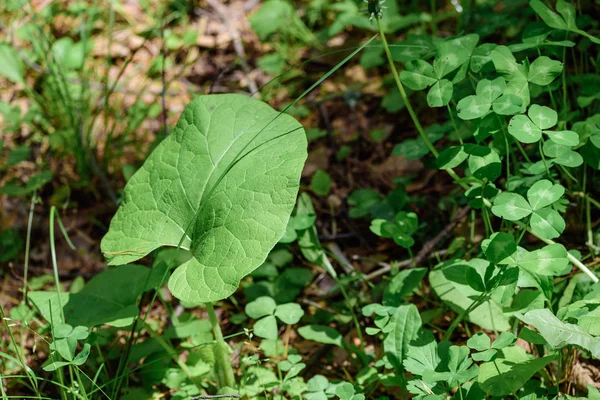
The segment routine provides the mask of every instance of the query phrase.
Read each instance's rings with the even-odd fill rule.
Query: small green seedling
[[[392,238],[397,245],[406,248],[412,247],[415,243],[413,237],[412,237],[417,230],[418,226],[418,218],[416,214],[412,212],[406,212],[400,211],[395,217],[393,221],[389,221],[384,219],[376,219],[372,221],[370,228],[372,232],[381,237],[388,238]]]

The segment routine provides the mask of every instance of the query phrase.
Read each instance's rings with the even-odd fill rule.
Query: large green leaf
[[[392,326],[383,343],[385,352],[388,359],[400,372],[402,369],[402,363],[406,356],[409,347],[409,343],[415,338],[422,324],[418,309],[414,304],[398,306],[389,323]]]
[[[528,382],[534,374],[556,358],[553,356],[542,357],[537,359],[525,352],[521,347],[516,346],[513,346],[502,349],[499,356],[493,361],[484,363],[480,366],[478,380],[483,390],[492,395],[497,396],[505,396],[516,392]]]
[[[562,322],[548,309],[539,309],[529,311],[524,315],[516,314],[522,321],[535,327],[549,344],[555,348],[561,348],[568,345],[575,345],[589,351],[594,358],[600,359],[600,338],[592,336],[577,325]]]
[[[128,326],[139,313],[137,302],[138,297],[145,291],[158,287],[165,273],[166,263],[162,263],[152,269],[137,265],[126,265],[105,271],[91,279],[82,290],[76,293],[61,293],[60,302],[56,291],[35,291],[29,293],[29,298],[47,321],[54,323],[62,323],[61,314],[59,304],[62,304],[65,318],[70,325],[92,327],[106,324],[118,327]]]
[[[225,298],[235,291],[241,279],[263,263],[271,249],[283,235],[297,195],[301,170],[307,155],[305,134],[300,124],[288,115],[279,113],[266,104],[245,96],[226,94],[199,97],[186,107],[173,133],[158,146],[144,164],[129,181],[125,189],[124,200],[111,223],[109,231],[102,241],[102,250],[111,265],[125,264],[139,259],[158,247],[179,245],[192,252],[193,258],[179,266],[169,281],[169,287],[175,296],[188,302],[209,302]]]
[[[467,309],[474,303],[481,293],[471,287],[468,283],[466,274],[469,269],[475,268],[478,273],[484,272],[488,263],[483,260],[475,259],[468,262],[460,260],[445,265],[430,272],[429,279],[432,288],[442,300],[458,313],[462,312]],[[507,316],[504,315],[500,306],[493,300],[488,300],[471,311],[468,315],[467,319],[485,329],[509,330],[510,326]]]

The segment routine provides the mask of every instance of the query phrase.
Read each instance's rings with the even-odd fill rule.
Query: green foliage
[[[291,117],[278,113],[265,104],[241,95],[202,96],[188,105],[172,135],[160,144],[144,164],[129,181],[125,189],[125,199],[111,223],[111,228],[102,242],[102,250],[111,265],[120,265],[139,259],[160,246],[173,246],[190,250],[194,257],[177,268],[169,280],[169,286],[174,295],[186,301],[205,302],[223,299],[235,291],[241,279],[259,266],[283,234],[296,197],[300,172],[306,156],[306,138],[300,125]]]
[[[279,84],[266,84],[255,95],[280,107],[281,113],[260,100],[238,94],[203,95],[190,102],[172,131],[166,125],[142,165],[145,148],[124,154],[123,146],[134,147],[143,122],[160,118],[161,104],[147,105],[141,93],[124,106],[111,96],[122,88],[111,72],[135,59],[109,55],[106,80],[92,76],[91,60],[98,57],[96,31],[123,19],[123,8],[111,6],[109,12],[77,2],[35,11],[19,0],[8,1],[9,35],[0,42],[0,79],[15,85],[14,95],[28,102],[0,102],[3,130],[0,167],[2,196],[42,196],[43,202],[31,204],[31,220],[45,203],[71,211],[71,193],[87,211],[87,187],[101,181],[118,209],[100,246],[110,267],[87,281],[80,276],[68,286],[60,283],[63,251],[50,244],[53,275],[25,278],[24,300],[1,319],[10,333],[2,340],[2,395],[18,380],[19,396],[47,398],[46,387],[54,384],[62,398],[190,398],[213,394],[255,399],[361,400],[394,397],[421,399],[579,399],[586,394],[570,380],[575,362],[600,360],[600,285],[595,267],[599,249],[597,172],[600,168],[599,25],[584,2],[507,2],[500,7],[482,1],[451,4],[368,0],[361,11],[359,0],[312,0],[304,4],[273,0],[261,3],[248,19],[256,37],[232,35],[237,61],[223,71],[243,69],[244,79],[216,79],[223,82],[266,83],[264,73],[276,76]],[[163,79],[165,97],[170,80],[188,79],[188,69],[172,72],[191,50],[212,53],[195,29],[185,26],[196,11],[184,1],[173,1],[139,35],[144,50],[155,48],[146,42],[159,37],[162,51],[150,60],[146,76]],[[307,76],[330,77],[348,58],[323,75],[321,70],[353,43],[364,43],[363,31],[376,31],[353,68],[304,103]],[[0,261],[20,266],[25,224],[0,227]],[[95,228],[84,232],[76,219],[60,229],[77,233],[77,244],[105,228],[104,211],[91,214]],[[41,229],[27,230],[25,266],[42,259],[29,248]],[[81,25],[66,32],[51,24],[58,17],[75,20]],[[72,156],[78,179],[70,183],[62,170]],[[302,174],[309,141],[316,160]],[[127,180],[124,192],[111,193],[110,185]],[[31,22],[12,21],[22,8]],[[152,268],[131,263],[152,257]],[[588,399],[600,398],[598,390],[589,386]],[[33,354],[48,357],[31,363]],[[382,77],[387,61],[391,75]],[[218,318],[228,321],[222,332]]]

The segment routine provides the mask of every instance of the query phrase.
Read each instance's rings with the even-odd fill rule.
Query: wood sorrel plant
[[[489,43],[479,44],[479,35],[473,34],[447,39],[434,39],[435,53],[432,60],[415,58],[405,63],[399,74],[380,19],[386,16],[377,15],[377,24],[392,75],[409,114],[422,140],[436,158],[438,168],[446,171],[465,191],[466,203],[480,212],[487,238],[482,242],[480,256],[469,260],[451,260],[429,272],[429,281],[434,291],[458,314],[443,337],[449,341],[456,327],[465,319],[496,333],[511,330],[516,334],[519,320],[536,328],[539,334],[523,327],[519,336],[535,345],[545,345],[548,356],[535,360],[514,344],[517,336],[504,332],[491,346],[489,337],[469,341],[466,346],[439,346],[427,331],[414,329],[423,323],[415,309],[401,302],[416,284],[408,280],[389,285],[399,297],[393,304],[371,305],[362,310],[365,315],[374,315],[375,328],[370,328],[370,334],[384,333],[384,345],[387,361],[402,377],[406,369],[416,378],[404,386],[419,399],[434,394],[446,399],[457,387],[461,396],[516,395],[529,379],[554,359],[565,363],[560,349],[573,346],[582,349],[595,358],[600,358],[600,340],[597,328],[591,328],[589,310],[597,308],[597,298],[591,295],[576,303],[553,310],[554,278],[570,273],[574,264],[597,288],[598,276],[585,265],[578,251],[569,251],[559,242],[567,226],[564,217],[570,198],[583,197],[587,224],[588,241],[591,236],[590,207],[598,203],[588,195],[589,166],[598,170],[598,145],[588,132],[567,128],[575,125],[569,109],[566,48],[576,45],[570,40],[582,35],[594,43],[600,43],[599,39],[577,27],[574,5],[558,0],[556,13],[537,0],[532,0],[530,5],[547,26],[523,38],[523,42],[508,46]],[[428,90],[426,98],[429,107],[445,107],[452,122],[458,144],[438,151],[425,132],[405,90],[405,86],[415,91]],[[565,49],[560,61],[541,54],[549,45]],[[540,244],[532,248],[522,243],[525,233],[535,236]],[[552,41],[556,30],[563,31],[564,41]],[[547,374],[541,373],[550,385],[555,384]],[[466,171],[462,178],[454,169]],[[528,49],[530,57],[520,56]],[[470,356],[470,350],[482,351]],[[470,89],[472,94],[459,96]],[[481,362],[478,369],[472,361]],[[482,393],[469,391],[474,387]]]

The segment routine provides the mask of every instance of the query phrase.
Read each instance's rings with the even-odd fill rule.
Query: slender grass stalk
[[[431,153],[437,158],[439,153],[425,132],[419,120],[417,115],[412,106],[405,91],[404,87],[400,80],[398,72],[395,66],[386,37],[379,19],[377,17],[377,23],[379,31],[388,62],[390,68],[395,82],[408,112],[421,138],[424,142]],[[453,169],[444,169],[463,189],[467,190],[468,186],[464,183],[460,181],[460,177],[455,173]]]
[[[27,228],[26,240],[25,255],[24,266],[23,291],[23,298],[22,303],[25,304],[27,303],[27,297],[28,293],[27,288],[28,277],[29,259],[29,255],[30,251],[32,223],[35,204],[37,198],[37,194],[35,191],[32,197],[29,214]]]
[[[50,246],[53,269],[55,283],[57,294],[57,300],[59,305],[61,318],[64,323],[64,314],[62,306],[60,284],[59,279],[57,262],[55,244],[54,224],[55,216],[58,223],[60,230],[64,237],[67,243],[71,249],[75,250],[75,247],[71,241],[61,220],[57,210],[55,206],[52,206],[50,211],[49,228]]]
[[[21,366],[26,374],[29,381],[38,398],[40,399],[42,398],[37,384],[36,377],[32,370],[27,366],[14,337],[12,330],[8,323],[9,320],[6,315],[4,309],[0,303],[0,315],[6,329],[9,334],[10,340],[13,347],[18,358],[18,362]]]
[[[172,346],[148,324],[144,324],[144,328],[149,332],[151,336],[167,353],[171,358],[178,366],[187,376],[198,388],[198,389],[202,389],[201,383],[197,379],[186,363],[181,360],[176,352]]]

